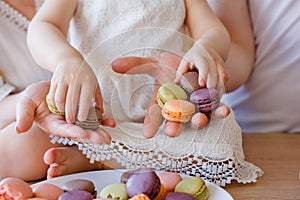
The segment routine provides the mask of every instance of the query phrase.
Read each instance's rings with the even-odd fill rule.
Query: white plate
[[[62,187],[65,182],[69,180],[78,179],[87,179],[93,181],[95,185],[98,192],[99,192],[107,185],[120,182],[120,177],[124,170],[103,170],[101,171],[93,171],[87,172],[68,175],[55,178],[37,183],[32,185],[32,189],[33,188],[39,184],[45,182],[51,183],[56,185],[60,187]],[[227,192],[222,188],[217,185],[207,181],[205,181],[206,184],[209,190],[209,196],[208,200],[233,200],[233,197]],[[181,176],[184,178],[189,176],[183,175]]]

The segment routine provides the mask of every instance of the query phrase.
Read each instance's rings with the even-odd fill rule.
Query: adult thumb
[[[21,98],[18,102],[16,108],[16,123],[15,127],[16,133],[23,133],[27,131],[32,127],[34,120],[35,109],[35,105],[34,104],[30,98],[24,95],[23,94]]]

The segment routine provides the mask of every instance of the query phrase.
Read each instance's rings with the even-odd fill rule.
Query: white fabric
[[[156,136],[150,139],[145,139],[142,135],[141,131],[147,106],[151,97],[153,88],[153,78],[146,75],[120,75],[113,72],[109,64],[116,58],[129,55],[144,56],[165,51],[182,54],[187,39],[183,33],[184,27],[185,9],[183,0],[155,0],[151,1],[139,0],[121,1],[117,0],[103,1],[91,0],[87,1],[81,0],[77,10],[76,17],[72,24],[70,35],[70,39],[75,47],[82,51],[98,76],[105,105],[105,113],[114,117],[118,123],[116,128],[103,127],[112,135],[113,141],[111,145],[102,145],[84,144],[64,138],[53,137],[52,142],[68,144],[76,144],[91,161],[105,161],[114,158],[126,168],[152,167],[158,170],[176,171],[193,175],[198,175],[206,179],[221,185],[229,184],[233,179],[244,183],[256,181],[257,176],[262,175],[262,171],[257,167],[245,161],[242,146],[241,130],[235,121],[233,113],[225,119],[211,121],[208,127],[198,131],[186,127],[178,138],[169,138],[163,133],[164,123]]]
[[[4,2],[5,1],[0,0],[0,65],[0,69],[2,76],[4,76],[6,82],[13,85],[17,88],[16,92],[23,90],[27,86],[32,83],[42,80],[50,80],[51,75],[48,71],[43,70],[36,64],[32,58],[30,53],[27,47],[26,41],[26,37],[27,29],[29,22],[24,16]]]
[[[255,67],[250,78],[247,83],[236,91],[227,95],[227,104],[231,106],[235,113],[238,122],[244,132],[300,132],[300,106],[298,105],[300,101],[300,86],[299,82],[300,68],[300,39],[299,35],[300,29],[300,0],[285,0],[281,1],[267,0],[249,0],[249,4],[251,13],[251,17],[255,39],[256,53]]]

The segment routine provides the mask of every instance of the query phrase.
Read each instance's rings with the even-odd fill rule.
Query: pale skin
[[[77,7],[77,0],[46,0],[40,11],[34,18],[29,28],[28,37],[28,45],[31,52],[37,63],[44,68],[54,72],[48,96],[52,104],[57,107],[60,111],[65,111],[66,115],[66,120],[69,124],[74,122],[77,105],[79,105],[78,116],[79,120],[85,120],[89,109],[93,99],[102,110],[102,97],[96,77],[92,70],[84,60],[83,56],[67,42],[66,38],[69,23],[75,12]],[[196,42],[191,49],[180,62],[179,64],[175,81],[178,81],[183,73],[195,68],[199,70],[199,84],[217,88],[223,91],[224,83],[227,79],[227,74],[224,62],[227,56],[230,44],[229,36],[225,28],[212,11],[205,0],[185,0],[187,13],[186,18],[186,24],[190,32],[192,37]],[[170,123],[172,126],[166,125],[166,133],[171,136],[176,136],[179,132],[178,124]],[[153,129],[153,132],[147,136],[152,137],[154,132],[158,129]]]
[[[246,81],[250,73],[253,61],[253,49],[254,51],[253,42],[249,17],[247,12],[247,0],[234,0],[229,3],[228,1],[215,1],[219,3],[213,5],[214,0],[210,0],[210,2],[223,23],[226,25],[231,36],[232,41],[228,58],[226,62],[228,71],[229,81],[226,82],[226,90],[229,91],[233,90],[245,81]],[[52,148],[45,155],[45,160],[50,166],[48,173],[48,177],[60,176],[68,173],[72,173],[75,168],[78,170],[78,166],[73,166],[74,163],[78,163],[78,160],[81,160],[82,166],[79,171],[90,170],[95,168],[88,164],[86,159],[74,148],[66,150],[65,148]],[[156,62],[151,59],[150,60],[138,61],[134,59],[128,64],[128,70],[124,69],[122,73],[130,70],[130,68],[137,66],[144,62],[145,63],[149,62],[154,63]],[[237,72],[243,75],[241,80],[241,75],[236,75]],[[238,9],[243,7],[245,10]],[[218,4],[223,6],[217,7]],[[95,166],[97,167],[101,168],[101,166]],[[44,96],[40,98],[46,98]]]
[[[42,179],[47,176],[47,171],[49,167],[48,163],[43,160],[44,155],[47,150],[58,147],[65,148],[58,144],[51,144],[48,133],[54,133],[66,134],[70,136],[74,135],[73,129],[82,136],[86,135],[88,137],[89,133],[70,124],[65,123],[65,121],[54,116],[47,115],[46,109],[42,110],[41,111],[42,116],[47,116],[48,122],[42,122],[38,120],[39,110],[43,104],[36,100],[34,94],[38,94],[43,95],[41,89],[47,92],[49,84],[42,84],[45,86],[35,88],[29,86],[25,91],[7,96],[7,97],[0,101],[0,106],[2,114],[0,116],[0,150],[1,154],[0,159],[0,177],[18,177],[27,181]],[[30,21],[36,12],[34,0],[6,0],[5,2],[18,11]],[[68,170],[61,172],[56,172],[53,170],[49,170],[48,176],[52,177],[56,175],[78,172],[77,163],[68,164]],[[77,149],[78,159],[82,155],[82,166],[93,167],[91,165]],[[96,141],[103,141],[110,142],[110,136],[99,128],[98,132],[107,136],[108,140],[101,138],[95,138]],[[114,121],[104,120],[103,125],[113,126],[115,125]],[[33,108],[35,113],[29,112],[28,107]],[[45,123],[49,125],[41,128],[41,123]],[[37,116],[35,123],[33,120],[34,115]],[[21,107],[24,102],[25,107]],[[61,165],[64,162],[60,160]],[[33,94],[29,92],[33,90]],[[16,110],[22,110],[20,112]],[[66,130],[69,130],[67,134]],[[24,134],[18,134],[22,132]]]
[[[46,175],[46,171],[48,167],[43,161],[43,155],[48,148],[53,147],[57,147],[60,145],[54,145],[50,143],[48,135],[35,124],[33,125],[31,129],[21,136],[16,134],[15,128],[16,120],[16,105],[22,94],[22,92],[17,94],[11,95],[0,101],[0,106],[2,113],[0,116],[0,151],[2,156],[0,156],[0,177],[14,176],[19,177],[25,180],[35,180],[43,177]],[[5,0],[5,2],[18,11],[29,20],[35,15],[35,7],[34,0]],[[35,141],[43,141],[38,143]],[[20,163],[22,163],[22,167],[20,167]]]

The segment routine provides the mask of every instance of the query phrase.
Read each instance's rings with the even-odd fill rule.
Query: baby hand
[[[80,59],[76,60],[68,60],[61,65],[57,67],[52,77],[50,90],[47,96],[50,104],[57,108],[58,111],[64,114],[68,123],[75,123],[76,114],[79,121],[85,121],[87,117],[89,109],[93,104],[97,107],[103,112],[102,102],[102,98],[98,81],[93,71],[88,64],[83,60]]]
[[[195,42],[191,49],[189,50],[181,61],[177,70],[175,81],[178,84],[182,76],[182,75],[189,71],[196,69],[199,73],[199,78],[198,80],[201,87],[213,88],[217,88],[221,93],[224,93],[224,82],[226,82],[228,78],[226,69],[225,64],[223,60],[214,49],[205,47],[201,44],[199,42]]]
[[[24,133],[28,131],[32,126],[34,122],[42,129],[46,132],[57,136],[70,138],[80,142],[84,142],[100,144],[109,144],[111,140],[111,136],[101,127],[96,130],[86,130],[80,127],[73,124],[66,123],[65,119],[63,116],[52,114],[49,110],[46,103],[45,99],[50,87],[50,83],[45,81],[41,82],[34,83],[27,87],[25,91],[21,93],[21,95],[16,107],[16,133]],[[101,125],[106,126],[115,127],[115,121],[105,116],[104,115],[101,121]]]

